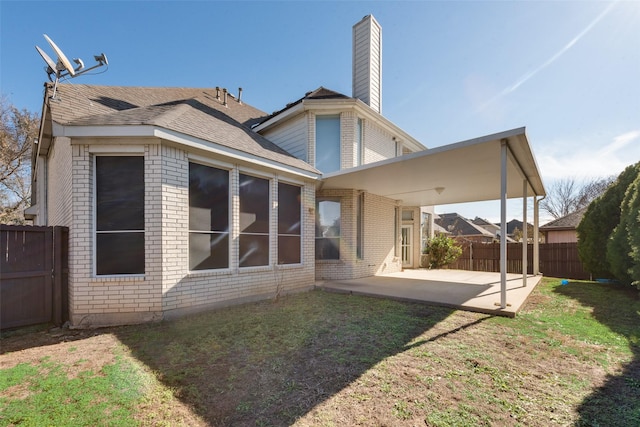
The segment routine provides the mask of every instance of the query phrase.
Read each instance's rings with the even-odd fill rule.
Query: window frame
[[[302,235],[304,226],[302,210],[303,206],[303,202],[304,186],[299,184],[279,180],[277,183],[278,187],[278,212],[277,210],[278,225],[276,232],[277,249],[276,254],[278,265],[299,265],[303,263],[303,244]],[[299,230],[298,234],[290,233],[280,233],[280,208],[282,204],[280,186],[280,184],[298,188],[299,192],[300,204],[298,214],[299,212]],[[280,241],[280,237],[295,237],[297,236],[299,240],[298,250],[299,260],[297,263],[287,263],[281,262],[280,250],[281,248]]]
[[[314,167],[324,173],[328,173],[340,171],[342,168],[342,143],[341,114],[323,114],[315,116],[315,152]],[[337,169],[330,170],[322,169],[318,162],[319,155],[318,143],[319,139],[318,136],[321,126],[317,125],[319,121],[331,121],[337,121],[337,127],[338,133],[337,138]],[[336,143],[335,141],[331,141],[332,145]],[[335,164],[332,164],[332,168],[336,166]],[[326,139],[321,138],[321,142]]]
[[[238,249],[237,264],[238,268],[244,270],[254,268],[260,268],[269,267],[272,262],[272,255],[271,251],[272,241],[272,223],[273,215],[272,211],[273,203],[273,177],[245,170],[238,170],[238,218],[239,218],[237,234],[238,240],[237,251]],[[243,175],[249,177],[266,181],[268,190],[268,197],[266,205],[267,219],[267,232],[243,232],[241,225],[242,206],[241,181]],[[242,265],[241,243],[243,234],[245,236],[267,236],[267,242],[266,248],[267,252],[267,259],[266,264],[252,265]]]
[[[202,161],[196,157],[190,157],[188,160],[188,182],[191,178],[191,163],[196,165],[224,171],[227,173],[228,180],[227,185],[227,230],[226,234],[227,240],[227,263],[226,267],[214,268],[192,269],[191,262],[191,238],[192,234],[217,234],[221,235],[226,233],[221,231],[207,230],[192,230],[190,222],[191,209],[190,192],[190,183],[188,184],[187,209],[189,211],[188,226],[188,235],[187,248],[188,246],[187,266],[189,273],[223,272],[231,270],[232,254],[233,219],[232,196],[232,169],[224,164]]]
[[[315,239],[314,238],[315,245],[315,261],[340,261],[342,253],[341,249],[342,233],[342,219],[343,215],[342,210],[343,204],[340,198],[330,197],[326,198],[316,198]],[[319,236],[320,224],[319,225],[320,215],[320,204],[323,202],[329,202],[338,203],[339,207],[339,226],[338,230],[339,232],[338,236],[333,236],[329,237]],[[336,240],[338,244],[333,245],[337,250],[337,257],[323,258],[318,258],[318,246],[320,240]]]
[[[121,277],[144,277],[146,273],[146,194],[145,158],[144,153],[131,152],[122,154],[106,152],[92,153],[92,238],[92,276],[98,278]],[[98,230],[99,225],[98,176],[98,158],[105,158],[108,157],[133,157],[142,159],[142,193],[143,229]],[[113,273],[99,274],[98,236],[110,234],[142,234],[142,272],[130,273]]]

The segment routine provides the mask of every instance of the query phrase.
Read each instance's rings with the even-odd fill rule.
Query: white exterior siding
[[[308,131],[307,118],[305,114],[301,114],[276,127],[265,132],[263,135],[282,148],[299,159],[309,162],[307,139]]]
[[[48,213],[47,224],[70,227],[72,220],[72,151],[69,138],[61,137],[57,137],[54,141],[49,150],[49,155],[48,159],[40,159],[47,162],[47,176],[49,192],[39,193],[47,198],[46,203]]]
[[[382,56],[381,28],[375,19],[369,15],[362,20],[353,27],[353,75],[352,79],[353,91],[353,97],[360,99],[372,108],[376,112],[381,113],[382,96],[381,91],[382,67],[381,54]]]

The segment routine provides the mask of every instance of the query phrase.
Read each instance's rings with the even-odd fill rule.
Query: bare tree
[[[17,224],[24,223],[23,210],[29,206],[29,202],[31,189],[30,180],[31,145],[37,136],[39,128],[39,116],[24,109],[20,110],[11,104],[3,94],[0,99],[0,223],[9,223]]]
[[[610,175],[610,177],[589,179],[580,181],[574,177],[563,178],[552,183],[548,189],[546,198],[542,200],[540,207],[556,219],[567,215],[587,206],[607,189],[616,178]]]

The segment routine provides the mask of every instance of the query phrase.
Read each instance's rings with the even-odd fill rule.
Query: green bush
[[[624,244],[620,253],[610,255],[609,251],[607,256],[612,257],[616,256],[621,259],[620,266],[623,270],[624,280],[632,283],[640,289],[640,169],[636,178],[628,188],[621,207],[621,220],[612,237],[612,243],[615,240],[624,240]],[[612,264],[618,261],[612,261]]]
[[[634,222],[631,203],[637,192],[637,188],[636,183],[640,177],[639,173],[637,179],[626,189],[625,196],[620,207],[620,222],[613,231],[611,236],[607,244],[607,259],[614,277],[626,284],[633,282],[632,274],[633,264],[630,234]],[[636,216],[635,226],[637,227],[637,209]]]
[[[438,234],[429,240],[424,250],[425,254],[429,255],[429,269],[437,269],[456,261],[462,255],[462,248],[455,240],[443,234]]]
[[[579,238],[578,243],[578,252],[584,268],[596,278],[617,278],[614,269],[618,269],[618,265],[612,266],[610,262],[615,255],[607,255],[608,247],[614,231],[620,222],[621,218],[621,205],[625,196],[627,189],[637,176],[640,171],[640,163],[628,167],[620,174],[615,182],[598,198],[591,203],[577,228]],[[611,244],[612,250],[617,251],[623,250],[624,244],[618,240]]]

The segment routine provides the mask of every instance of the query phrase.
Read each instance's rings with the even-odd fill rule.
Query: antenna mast
[[[61,49],[46,34],[42,34],[56,54],[57,61],[53,61],[39,46],[34,46],[47,65],[45,69],[48,75],[49,80],[54,82],[54,90],[51,99],[55,99],[58,83],[61,77],[69,77],[74,78],[94,69],[109,64],[105,54],[95,55],[94,59],[98,64],[86,69],[84,67],[84,62],[79,58],[72,59],[78,67],[74,68]],[[55,79],[51,78],[55,75]]]

